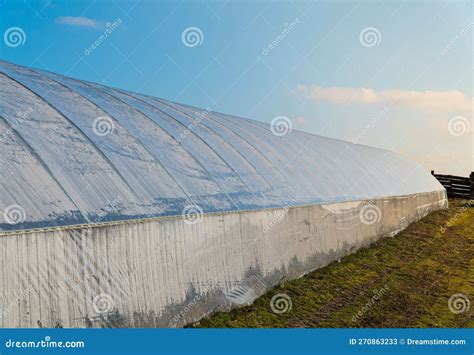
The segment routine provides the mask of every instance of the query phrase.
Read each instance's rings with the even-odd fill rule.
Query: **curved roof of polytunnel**
[[[0,61],[0,213],[0,231],[17,230],[165,216],[180,215],[187,206],[198,206],[205,212],[248,210],[366,199],[443,190],[442,186],[429,174],[415,163],[388,151],[350,143],[294,130],[289,134],[281,136],[273,134],[268,124],[201,109],[148,96],[69,78]]]

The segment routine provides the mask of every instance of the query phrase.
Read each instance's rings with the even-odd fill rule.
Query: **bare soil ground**
[[[218,313],[197,323],[192,327],[470,327],[474,327],[474,201],[450,200],[450,209],[432,213],[420,221],[412,224],[397,236],[380,240],[369,248],[360,251],[326,267],[315,271],[299,279],[287,282],[262,296],[252,305],[225,313]],[[291,300],[291,309],[278,315],[270,308],[271,298],[277,294],[286,294]]]

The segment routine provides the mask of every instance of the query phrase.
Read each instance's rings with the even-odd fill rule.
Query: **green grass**
[[[369,248],[360,251],[326,267],[315,271],[299,279],[282,284],[256,300],[254,304],[228,313],[218,313],[197,323],[192,327],[474,327],[474,208],[466,208],[466,201],[452,200],[448,210],[438,211],[411,225],[397,236],[380,240]],[[466,312],[455,314],[448,309],[448,298],[460,292],[470,298],[471,306]],[[270,307],[270,299],[277,293],[283,293],[291,297],[292,309],[282,314],[274,314]],[[367,308],[362,307],[373,300]],[[372,298],[378,293],[378,300]]]

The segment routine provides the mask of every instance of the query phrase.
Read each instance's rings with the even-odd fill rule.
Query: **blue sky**
[[[0,30],[3,36],[0,53],[2,59],[83,79],[267,122],[279,116],[288,117],[294,128],[355,142],[389,149],[416,160],[428,170],[463,175],[473,170],[473,151],[474,125],[472,121],[473,84],[473,6],[471,1],[444,2],[398,1],[148,1],[129,0],[62,1],[0,0]],[[19,44],[6,37],[11,28],[21,28]]]

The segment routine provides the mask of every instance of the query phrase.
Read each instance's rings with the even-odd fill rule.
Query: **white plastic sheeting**
[[[200,222],[192,225],[179,218],[141,220],[72,229],[23,231],[0,237],[0,258],[5,261],[0,269],[0,296],[6,306],[0,314],[0,327],[66,327],[179,327],[195,322],[212,313],[246,305],[283,280],[289,280],[326,265],[371,244],[379,238],[392,236],[429,213],[447,207],[445,191],[398,197],[391,197],[366,201],[344,202],[298,207],[204,215]]]
[[[55,74],[31,69],[0,61],[0,212],[0,231],[15,230],[174,215],[180,215],[186,206],[197,205],[205,212],[235,211],[347,201],[406,195],[443,190],[442,186],[427,172],[416,164],[391,152],[318,136],[294,130],[290,134],[279,136],[273,135],[268,124],[227,115],[68,78]],[[13,206],[20,206],[21,218],[11,223],[7,212]],[[108,125],[106,135],[99,131],[97,125],[103,118]]]

